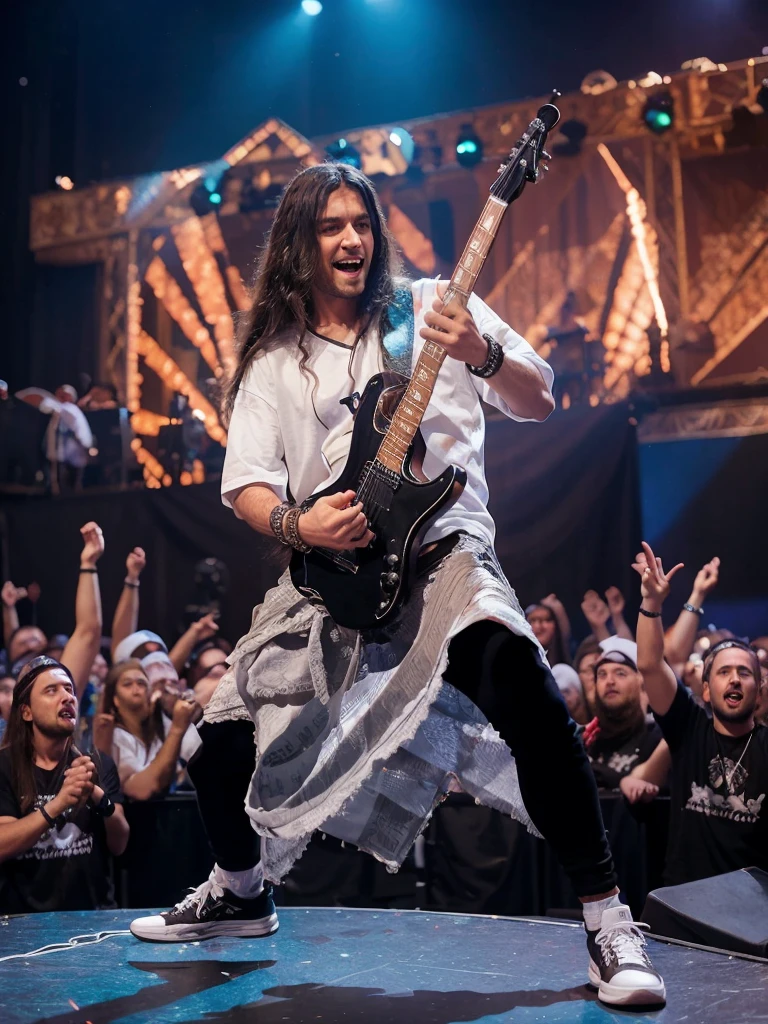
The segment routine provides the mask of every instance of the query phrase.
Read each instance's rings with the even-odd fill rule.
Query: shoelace
[[[196,905],[196,916],[200,919],[200,913],[203,906],[206,901],[211,894],[217,898],[223,898],[223,889],[214,879],[209,878],[197,888],[191,889],[181,902],[176,905],[174,910],[180,913]]]
[[[646,941],[639,928],[650,927],[642,922],[622,922],[608,928],[602,929],[596,937],[596,941],[604,956],[609,952],[617,960],[618,964],[635,963],[649,964],[648,958],[645,952]]]

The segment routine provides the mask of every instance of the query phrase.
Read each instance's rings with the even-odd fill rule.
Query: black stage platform
[[[593,1024],[639,1018],[639,1014],[605,1008],[586,985],[586,957],[583,933],[578,924],[406,911],[350,910],[283,908],[279,933],[263,940],[219,939],[185,945],[139,943],[128,934],[111,935],[98,943],[32,956],[38,948],[76,936],[124,930],[135,912],[127,911],[39,915],[0,920],[0,1020],[5,1024],[75,1024],[225,1022],[229,1024],[316,1024],[452,1024],[456,1022],[547,1022]],[[659,1022],[740,1024],[768,1020],[768,963],[649,940],[653,959],[665,977],[669,1000],[666,1008],[641,1016]]]

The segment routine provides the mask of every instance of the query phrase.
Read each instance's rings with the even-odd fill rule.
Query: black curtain
[[[585,635],[589,631],[579,609],[585,591],[593,587],[602,593],[611,585],[619,586],[632,604],[637,588],[630,563],[640,541],[640,507],[636,431],[628,403],[557,411],[544,423],[515,424],[495,417],[487,423],[486,464],[491,510],[497,527],[496,548],[501,564],[524,606],[554,592],[572,615],[575,635]]]
[[[72,266],[40,265],[35,266],[35,295],[31,325],[30,378],[26,383],[53,391],[60,384],[72,384],[81,396],[98,371],[99,315],[102,266],[99,262]],[[22,385],[14,382],[14,389]]]

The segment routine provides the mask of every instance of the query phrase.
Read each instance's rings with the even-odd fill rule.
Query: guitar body
[[[440,512],[459,497],[467,481],[464,469],[449,467],[434,480],[425,480],[421,467],[425,446],[421,433],[417,432],[398,475],[376,463],[377,453],[400,400],[408,384],[408,379],[390,371],[373,376],[366,386],[356,411],[349,455],[342,474],[336,481],[304,503],[307,508],[320,498],[351,489],[359,496],[375,538],[368,547],[339,551],[317,548],[306,554],[294,552],[289,568],[294,586],[311,601],[324,605],[334,622],[352,629],[370,629],[392,621],[408,594],[423,536]]]

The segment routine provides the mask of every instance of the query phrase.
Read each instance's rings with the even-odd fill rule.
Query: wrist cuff
[[[704,613],[704,608],[695,606],[691,603],[686,603],[683,605],[683,609],[699,616],[702,616]]]

